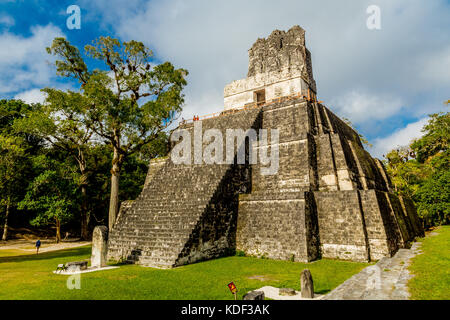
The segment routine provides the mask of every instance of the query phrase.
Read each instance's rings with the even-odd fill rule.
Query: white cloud
[[[333,109],[341,116],[348,118],[355,123],[362,123],[370,121],[381,120],[388,118],[398,113],[402,109],[403,105],[401,98],[391,96],[384,94],[373,94],[355,90],[338,97],[332,100]]]
[[[31,28],[31,35],[28,37],[24,37],[8,32],[0,33],[0,70],[2,70],[0,77],[0,93],[13,93],[28,90],[34,87],[42,87],[50,84],[52,79],[56,75],[50,62],[51,57],[46,53],[45,48],[50,45],[54,37],[63,36],[61,30],[50,24],[46,26],[35,26]]]
[[[41,92],[40,89],[32,89],[27,91],[19,93],[20,94],[15,95],[14,99],[16,99],[24,101],[24,102],[29,104],[34,103],[44,103],[46,97],[45,93]]]
[[[418,121],[409,124],[405,127],[396,131],[393,133],[383,138],[375,139],[373,146],[370,151],[373,156],[381,158],[382,156],[387,154],[390,151],[396,148],[409,145],[414,139],[420,138],[423,134],[421,131],[424,126],[428,121],[428,118],[423,118]]]
[[[445,47],[429,56],[425,61],[422,61],[421,73],[421,77],[425,83],[430,83],[437,88],[442,87],[448,90],[450,86],[450,45]]]

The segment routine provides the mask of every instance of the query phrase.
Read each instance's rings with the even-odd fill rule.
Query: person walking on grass
[[[39,252],[39,249],[41,245],[41,242],[39,238],[36,242],[35,247],[36,245],[36,254],[40,253]]]

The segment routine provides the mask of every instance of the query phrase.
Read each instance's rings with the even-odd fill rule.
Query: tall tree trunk
[[[119,187],[120,173],[123,160],[123,156],[120,154],[118,149],[114,146],[114,153],[112,162],[111,179],[111,192],[110,196],[109,219],[109,230],[113,230],[112,229],[115,223],[116,218],[119,211]]]
[[[6,212],[4,225],[3,232],[2,240],[5,241],[7,240],[8,230],[8,219],[10,210],[10,206],[9,199],[6,205]]]
[[[89,220],[88,216],[87,199],[87,189],[86,185],[82,185],[81,188],[82,197],[81,210],[81,239],[84,240],[89,240],[89,233],[88,228]]]
[[[82,180],[81,191],[82,195],[81,212],[81,239],[84,240],[89,240],[89,232],[88,228],[89,222],[88,212],[87,197],[87,179],[86,174],[82,173]]]
[[[60,243],[61,241],[61,227],[60,220],[56,218],[56,243]]]
[[[81,224],[80,229],[81,240],[89,240],[89,232],[88,228],[89,222],[88,206],[87,199],[87,189],[88,181],[86,166],[86,162],[83,150],[79,149],[78,151],[78,155],[75,157],[78,162],[81,175],[81,180],[80,185],[82,197],[81,207],[80,220]]]

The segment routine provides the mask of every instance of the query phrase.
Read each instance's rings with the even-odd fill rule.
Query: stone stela
[[[92,245],[91,268],[102,268],[107,266],[107,251],[108,229],[106,226],[96,226],[93,233]]]
[[[225,135],[226,129],[279,129],[279,169],[276,175],[261,175],[259,164],[213,164],[175,165],[170,158],[151,161],[145,185],[140,196],[134,202],[124,202],[108,240],[108,260],[123,260],[158,268],[169,268],[224,256],[239,250],[251,255],[284,260],[307,262],[323,258],[363,261],[377,260],[385,256],[391,256],[400,248],[406,247],[416,236],[423,235],[422,225],[411,200],[394,195],[382,162],[365,151],[357,132],[315,99],[317,88],[313,77],[311,55],[305,45],[305,31],[297,25],[287,32],[275,30],[267,39],[258,39],[249,52],[249,68],[247,78],[233,82],[224,88],[225,109],[221,116],[202,121],[202,130],[217,129]],[[298,93],[298,97],[269,104],[263,102],[279,97],[291,96]],[[184,123],[179,126],[193,133],[194,123]],[[254,108],[242,108],[250,104],[261,106]],[[311,92],[312,99],[305,99],[306,93]]]
[[[314,299],[314,290],[313,279],[310,270],[306,269],[302,271],[301,276],[301,294],[302,298]]]

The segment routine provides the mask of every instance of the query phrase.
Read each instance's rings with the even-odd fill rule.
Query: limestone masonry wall
[[[312,138],[309,132],[312,125],[308,104],[304,101],[298,100],[281,104],[263,109],[262,122],[262,129],[280,129],[279,148],[279,169],[277,175],[263,175],[259,169],[260,165],[254,165],[252,172],[252,187],[251,194],[241,195],[239,205],[237,239],[237,249],[252,255],[263,256],[276,259],[290,259],[296,261],[311,261],[319,258],[319,244],[316,213],[311,196],[308,192],[311,188],[311,184],[316,185],[314,171],[309,167],[314,153],[311,142]],[[270,150],[275,145],[269,142]]]
[[[346,260],[363,261],[369,261],[368,247],[364,216],[360,206],[360,201],[358,191],[322,191],[314,193],[317,204],[321,246],[322,250],[322,257],[329,258],[334,258]]]

